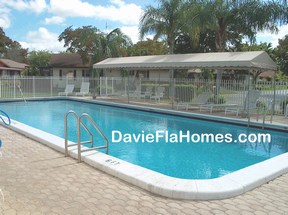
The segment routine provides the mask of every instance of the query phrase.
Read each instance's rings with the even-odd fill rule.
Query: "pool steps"
[[[64,128],[65,148],[65,157],[69,156],[69,153],[68,148],[72,146],[77,146],[78,152],[78,162],[81,162],[81,156],[82,152],[90,151],[95,150],[102,149],[106,149],[106,154],[108,154],[108,140],[104,133],[101,130],[90,116],[86,113],[81,114],[80,116],[74,111],[70,110],[65,114],[64,121]],[[69,144],[68,143],[68,116],[70,115],[74,116],[77,121],[77,143]],[[105,145],[99,146],[94,146],[94,138],[92,133],[85,123],[83,121],[84,118],[88,119],[88,120],[94,128],[101,136],[104,140],[105,141]],[[85,130],[89,135],[90,137],[91,138],[87,141],[81,141],[81,125]],[[91,143],[91,147],[88,148],[86,147],[83,149],[82,145],[87,144]]]

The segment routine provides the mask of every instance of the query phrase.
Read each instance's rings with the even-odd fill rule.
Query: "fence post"
[[[35,94],[35,76],[33,76],[32,79],[32,87],[33,97],[35,98],[36,97]]]
[[[112,89],[111,92],[113,96],[114,94],[114,80],[112,76],[111,81]]]
[[[53,94],[53,76],[50,76],[50,95],[52,98]]]
[[[108,81],[106,76],[105,78],[105,88],[106,96],[108,93]]]
[[[100,84],[99,85],[100,89],[99,90],[100,96],[102,96],[102,78],[104,77],[99,77]],[[95,88],[97,87],[95,86],[94,86]]]
[[[16,78],[14,74],[13,79],[13,83],[14,93],[13,91],[14,95],[14,100],[16,97]]]

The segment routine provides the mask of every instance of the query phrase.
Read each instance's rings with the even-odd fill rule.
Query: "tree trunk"
[[[219,29],[220,30],[216,31],[215,43],[217,52],[225,52],[226,38],[226,34],[224,21],[220,19],[219,21],[218,19]],[[223,69],[217,69],[216,88],[215,95],[218,95],[220,92],[222,77],[222,75],[224,71]]]
[[[172,68],[173,69],[169,69],[169,98],[172,102],[172,109],[174,109],[174,96],[175,92],[174,79],[174,69]],[[173,37],[168,37],[169,53],[170,54],[174,54],[174,52],[175,38]]]

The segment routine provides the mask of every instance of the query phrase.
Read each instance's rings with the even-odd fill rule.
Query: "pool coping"
[[[223,199],[236,196],[244,193],[270,181],[271,180],[279,176],[288,172],[288,152],[275,157],[242,169],[215,179],[205,179],[201,180],[181,179],[168,176],[130,163],[100,152],[91,151],[89,152],[82,153],[82,160],[86,163],[96,168],[121,179],[146,190],[159,195],[171,198],[193,200],[206,200]],[[9,128],[28,137],[40,142],[64,154],[64,139],[24,124],[12,119]],[[77,159],[77,151],[76,147],[71,147],[69,154],[72,157]],[[153,110],[159,111],[163,111],[162,109],[152,108]],[[109,105],[109,102],[101,102],[102,104]],[[122,104],[121,107],[127,107],[127,104]],[[168,111],[173,114],[173,111],[169,110],[163,110]],[[152,109],[150,107],[145,111]],[[129,108],[136,108],[134,106]],[[177,110],[177,115],[179,114]]]

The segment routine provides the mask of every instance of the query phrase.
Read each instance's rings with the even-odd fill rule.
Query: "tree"
[[[85,63],[90,62],[91,64],[99,61],[104,59],[108,57],[116,57],[126,55],[125,50],[128,47],[132,44],[131,39],[127,36],[121,32],[121,30],[117,28],[113,30],[109,33],[104,33],[95,27],[89,26],[84,26],[80,28],[73,30],[71,25],[61,33],[59,37],[59,41],[64,41],[64,47],[67,47],[68,52],[76,53],[80,54],[84,64]]]
[[[212,31],[207,30],[206,32],[200,32],[197,40],[193,40],[188,33],[183,33],[177,37],[176,41],[175,42],[175,53],[197,53],[214,52],[216,51],[215,44],[215,33]]]
[[[9,59],[22,63],[26,63],[27,55],[28,51],[27,49],[23,49],[20,44],[16,41],[14,41],[10,38],[5,35],[5,33],[1,27],[0,28],[0,57]]]
[[[26,75],[31,76],[35,76],[44,75],[39,71],[41,71],[41,67],[45,67],[49,65],[51,57],[51,53],[47,51],[33,51],[29,53],[28,58],[29,68]]]
[[[288,35],[286,35],[283,39],[279,39],[278,42],[279,45],[277,47],[275,51],[276,53],[276,59],[278,63],[280,70],[282,73],[288,76]]]
[[[134,45],[128,48],[127,52],[129,56],[137,56],[154,55],[162,55],[166,54],[168,49],[165,42],[156,41],[154,40],[149,39],[145,41],[140,41]]]
[[[186,14],[185,9],[185,5],[183,0],[159,0],[159,7],[155,8],[151,6],[146,7],[143,15],[140,20],[140,36],[142,40],[145,35],[151,33],[155,34],[154,39],[156,40],[160,38],[165,40],[169,48],[169,54],[174,54],[174,48],[175,40],[180,33],[183,26],[185,22],[184,18]]]
[[[287,20],[287,8],[283,2],[277,1],[268,1],[252,0],[248,1],[244,0],[233,0],[229,1],[219,0],[190,0],[190,5],[194,8],[196,4],[201,5],[201,24],[204,28],[215,32],[215,41],[216,51],[221,52],[225,51],[227,48],[229,35],[233,34],[236,36],[248,37],[251,42],[255,42],[255,39],[257,32],[267,30],[273,32],[277,32],[278,28],[278,25],[284,24]]]

